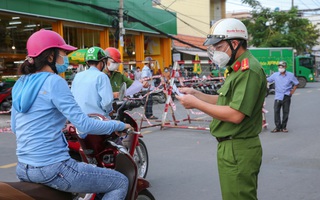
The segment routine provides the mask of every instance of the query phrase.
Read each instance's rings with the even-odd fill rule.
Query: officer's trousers
[[[234,139],[221,142],[218,145],[217,157],[218,161],[218,167],[220,182],[221,191],[223,200],[257,200],[258,175],[260,168],[262,160],[262,149],[259,136],[251,138],[245,139]]]

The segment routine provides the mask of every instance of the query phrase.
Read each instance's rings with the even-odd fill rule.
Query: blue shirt
[[[274,73],[269,77],[267,79],[268,82],[274,82],[275,84],[275,100],[283,100],[285,95],[290,95],[290,91],[291,91],[294,85],[298,85],[299,83],[299,82],[293,73],[286,71],[284,75],[283,74],[282,76],[280,72],[276,72]]]
[[[144,65],[144,66],[141,73],[141,77],[142,79],[145,78],[151,78],[153,75],[151,70],[148,65]],[[153,89],[154,87],[154,83],[152,79],[148,81],[149,85],[150,85],[150,89]],[[142,88],[142,90],[149,90],[149,88]]]
[[[87,70],[77,74],[72,82],[71,91],[75,99],[81,108],[84,113],[88,114],[93,113],[97,113],[105,116],[109,118],[109,113],[113,110],[112,106],[113,98],[113,94],[111,84],[109,79],[107,75],[96,68],[96,67],[92,66]]]
[[[12,92],[13,104],[11,115],[11,127],[16,136],[17,147],[16,151],[17,157],[20,162],[34,166],[44,166],[59,162],[70,158],[68,150],[68,145],[65,137],[62,131],[65,125],[67,118],[81,133],[80,137],[84,138],[88,133],[93,134],[110,134],[114,131],[120,131],[125,128],[125,124],[121,122],[113,120],[105,121],[96,120],[89,117],[81,111],[81,109],[77,104],[74,99],[66,81],[56,74],[45,72],[41,72],[35,74],[22,76],[15,84]],[[36,85],[34,77],[39,76],[46,75],[42,80],[37,79]],[[42,86],[38,87],[39,83]]]
[[[141,78],[151,78],[152,77],[152,73],[150,68],[146,65],[144,65],[144,66],[141,73]]]

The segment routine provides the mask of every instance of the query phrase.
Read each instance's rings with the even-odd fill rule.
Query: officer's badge
[[[238,61],[234,64],[233,69],[236,73],[239,69],[241,65],[242,64]]]
[[[244,71],[248,70],[249,68],[249,62],[248,58],[246,58],[242,60],[241,63],[241,70]]]

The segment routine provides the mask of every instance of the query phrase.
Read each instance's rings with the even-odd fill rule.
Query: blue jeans
[[[17,176],[21,181],[37,183],[43,184],[62,191],[78,193],[104,193],[103,200],[120,200],[125,199],[128,187],[128,180],[126,176],[114,170],[110,169],[97,167],[93,165],[75,161],[72,159],[68,159],[68,160],[42,167],[35,167],[25,164],[19,162],[16,169]]]

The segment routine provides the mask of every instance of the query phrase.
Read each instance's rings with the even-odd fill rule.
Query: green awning
[[[71,1],[65,0],[1,0],[0,11],[13,12],[34,16],[54,19],[58,19],[82,23],[111,27],[113,22],[118,16],[117,12],[119,8],[119,1],[113,0],[73,0]],[[126,15],[124,17],[124,27],[131,30],[145,32],[157,33],[162,32],[167,34],[176,35],[177,31],[176,14],[163,10],[152,7],[152,1],[140,0],[124,0],[124,11]]]

